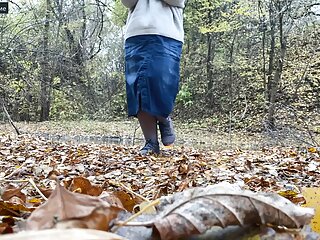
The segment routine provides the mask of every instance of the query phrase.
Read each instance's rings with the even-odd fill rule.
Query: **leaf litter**
[[[297,228],[308,225],[313,215],[312,209],[297,206],[306,202],[300,190],[305,187],[320,187],[319,151],[309,149],[283,148],[266,148],[259,151],[240,150],[204,151],[181,147],[171,149],[158,156],[139,156],[137,147],[113,145],[79,144],[52,142],[25,135],[14,138],[0,136],[0,191],[1,195],[0,208],[0,215],[8,217],[13,221],[11,225],[1,220],[0,233],[19,232],[23,229],[46,229],[87,228],[109,231],[112,224],[126,220],[116,216],[121,210],[126,209],[127,214],[131,215],[140,208],[155,200],[161,203],[151,212],[145,221],[146,212],[132,221],[140,221],[140,230],[146,233],[137,233],[137,227],[122,227],[116,232],[129,239],[148,239],[149,235],[157,236],[162,239],[175,239],[205,232],[215,226],[242,225],[244,230],[246,225],[255,224],[266,226]],[[313,232],[309,230],[301,231],[298,239],[313,239],[307,237]],[[218,187],[213,184],[226,182],[235,187],[225,185]],[[289,239],[297,234],[286,233]],[[153,229],[150,234],[149,228],[143,228],[145,224]],[[263,236],[270,234],[270,228]],[[64,187],[57,183],[58,178]],[[290,199],[295,205],[283,197]],[[137,237],[133,238],[135,230]]]

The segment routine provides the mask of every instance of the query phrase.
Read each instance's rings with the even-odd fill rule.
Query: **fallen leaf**
[[[13,230],[11,226],[7,223],[0,223],[0,234],[6,234],[13,233]]]
[[[10,226],[14,226],[15,222],[15,219],[9,216],[7,217],[3,217],[2,219],[2,223],[6,223],[10,225]]]
[[[113,215],[111,216],[105,212],[105,208],[103,207],[99,207],[95,209],[94,209],[92,213],[89,215],[81,218],[75,219],[69,219],[57,222],[55,225],[55,228],[63,229],[78,228],[83,228],[100,230],[105,231],[109,228],[108,224],[110,221],[110,217],[114,218],[118,215]]]
[[[6,156],[10,155],[11,151],[8,149],[4,149],[6,150],[0,150],[0,154]]]
[[[105,221],[103,224],[105,226],[105,230],[108,230],[109,222],[117,216],[118,212],[123,209],[113,206],[97,197],[75,193],[69,191],[59,184],[58,183],[56,188],[50,196],[47,202],[42,205],[35,210],[27,220],[26,228],[29,230],[38,230],[42,229],[53,228],[55,224],[61,221],[72,220],[81,220],[83,218],[87,217],[95,211],[96,209],[103,208],[106,216]],[[102,223],[97,222],[95,227],[100,228]]]
[[[94,240],[127,240],[122,237],[115,234],[103,231],[96,230],[90,229],[48,229],[50,230],[33,231],[29,231],[21,232],[16,234],[12,234],[5,236],[1,236],[1,240],[58,240],[56,239],[63,240],[89,240],[87,239]]]
[[[33,199],[29,199],[28,202],[34,204],[38,204],[42,203],[42,200],[37,198],[31,198]]]
[[[1,201],[0,199],[0,210],[7,210],[18,211],[31,212],[36,208],[31,207],[27,207],[23,204],[17,203],[19,204],[6,201]]]
[[[305,199],[303,195],[302,195],[300,191],[296,186],[292,185],[290,185],[286,184],[283,189],[282,189],[277,192],[279,195],[288,199],[295,204],[299,204],[300,205],[305,203]]]
[[[314,147],[309,147],[308,150],[308,152],[313,153],[317,153],[318,152],[318,148]]]
[[[49,198],[53,191],[52,189],[47,189],[42,187],[38,187],[38,188],[45,197]]]
[[[274,226],[284,226],[288,228],[299,228],[309,223],[314,215],[314,210],[310,208],[304,208],[295,205],[288,200],[274,193],[254,193],[250,191],[245,191],[233,188],[230,184],[219,184],[202,188],[196,188],[187,190],[162,199],[159,207],[160,213],[159,217],[155,220],[154,225],[156,229],[155,234],[159,234],[161,238],[166,240],[189,236],[196,234],[201,234],[213,226],[219,226],[224,227],[234,225],[258,224],[263,225],[270,224]]]
[[[14,198],[14,196],[19,198],[24,202],[26,202],[26,195],[23,193],[22,193],[20,188],[16,188],[12,186],[8,186],[6,190],[2,193],[1,197],[3,201],[9,201],[13,196]]]
[[[316,213],[311,222],[311,228],[316,232],[320,233],[320,188],[303,188],[302,191],[302,193],[305,199],[306,199],[306,204],[303,206],[315,208],[316,212]]]
[[[295,147],[267,147],[254,150],[207,150],[176,146],[155,157],[144,157],[137,154],[139,150],[137,146],[117,146],[109,144],[78,144],[72,141],[48,141],[43,138],[24,134],[14,137],[0,136],[0,151],[4,150],[6,155],[0,155],[0,160],[1,167],[0,178],[5,178],[12,173],[18,173],[11,176],[10,179],[18,182],[12,182],[16,188],[23,187],[19,180],[33,178],[41,191],[40,186],[48,190],[47,197],[55,187],[55,183],[52,179],[60,179],[67,190],[74,177],[83,174],[89,180],[101,185],[109,192],[120,188],[116,185],[108,184],[111,180],[117,183],[123,183],[142,196],[151,200],[196,186],[202,187],[224,181],[235,183],[244,188],[254,191],[277,192],[287,183],[299,187],[320,186],[320,164],[319,147],[315,153],[308,152],[307,148]],[[18,227],[29,214],[22,211],[6,210],[0,207],[0,214],[18,216],[17,221],[14,227]],[[28,199],[39,198],[39,194],[32,185],[27,185],[22,189]],[[112,205],[121,206],[116,197],[111,196],[112,200],[105,200]],[[303,202],[303,197],[298,195],[289,200],[299,203]],[[40,203],[31,203],[27,201],[27,206],[31,205],[34,207],[42,202],[42,197]],[[0,193],[6,186],[7,182],[2,182]],[[18,171],[17,167],[22,165],[22,161],[26,164]],[[189,165],[189,170],[182,165]],[[47,131],[46,127],[41,131]],[[86,170],[82,173],[84,166]]]
[[[99,198],[104,201],[108,202],[110,205],[123,209],[125,209],[122,203],[119,198],[114,195],[114,193],[111,193],[104,191],[100,194]]]
[[[124,191],[120,190],[114,192],[113,193],[121,202],[123,206],[127,211],[132,212],[134,208],[137,204],[141,203],[141,200],[136,198],[132,197],[132,195]]]
[[[224,228],[214,227],[209,230],[204,234],[199,236],[192,236],[191,240],[218,240],[216,239],[223,240],[314,240],[319,239],[319,235],[314,232],[312,232],[308,226],[304,227],[303,229],[286,231],[282,229],[275,229],[265,226],[255,226],[249,225],[247,226],[231,226]]]
[[[74,177],[68,189],[73,192],[75,192],[75,191],[80,193],[89,195],[94,196],[98,196],[102,193],[103,189],[101,187],[97,186],[91,184],[89,180],[83,177]]]

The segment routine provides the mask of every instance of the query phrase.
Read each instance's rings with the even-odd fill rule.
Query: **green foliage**
[[[128,9],[122,5],[121,0],[115,0],[114,3],[112,14],[112,19],[114,23],[115,24],[119,26],[123,26],[125,25],[128,12]]]
[[[185,84],[183,84],[178,94],[176,99],[177,103],[177,104],[181,104],[185,107],[187,107],[193,104],[192,98],[192,94],[189,88],[190,87]]]
[[[52,93],[53,100],[50,113],[51,116],[50,116],[52,120],[58,120],[56,119],[63,120],[70,120],[74,117],[72,115],[76,112],[73,104],[72,101],[69,100],[64,92],[59,90],[53,90],[53,95]]]

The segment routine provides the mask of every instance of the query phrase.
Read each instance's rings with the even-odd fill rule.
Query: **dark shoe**
[[[157,142],[152,142],[151,140],[147,140],[145,146],[140,150],[140,154],[144,156],[144,155],[153,154],[159,154],[160,152],[159,143]]]
[[[174,130],[173,123],[170,117],[169,117],[164,121],[160,122],[160,120],[158,123],[160,131],[161,137],[161,138],[163,145],[168,146],[173,144],[176,138]]]

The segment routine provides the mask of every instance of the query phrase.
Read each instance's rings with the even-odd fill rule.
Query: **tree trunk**
[[[263,80],[264,96],[265,101],[268,101],[268,93],[267,80],[266,63],[266,48],[265,50],[266,44],[266,30],[267,29],[263,28],[262,44],[262,48],[263,52],[262,51],[263,65]]]
[[[280,40],[279,38],[280,44],[280,54],[275,72],[270,91],[270,97],[269,102],[270,100],[270,105],[268,111],[268,118],[267,120],[270,128],[273,129],[275,128],[275,120],[274,116],[275,110],[276,96],[279,86],[281,79],[283,68],[286,51],[286,39],[283,32],[283,12],[281,12],[281,4],[279,4],[279,10],[278,8],[279,14],[278,22],[279,24],[279,30]]]
[[[50,10],[50,0],[46,0],[46,10],[44,27],[43,38],[43,51],[41,65],[41,104],[40,121],[45,121],[49,120],[50,109],[51,91],[51,74],[49,66],[49,32],[50,24],[49,26]]]
[[[206,66],[207,80],[207,84],[208,98],[210,106],[210,109],[212,109],[214,104],[213,83],[214,83],[213,74],[213,66],[212,62],[214,57],[214,47],[212,34],[208,33],[207,36],[207,53]]]
[[[229,146],[232,147],[232,120],[233,102],[234,97],[233,94],[233,73],[234,55],[234,49],[236,38],[238,33],[239,32],[235,31],[233,36],[231,44],[229,50],[229,64],[228,71],[229,79],[228,86],[229,104]]]
[[[274,63],[275,53],[275,29],[276,25],[275,18],[276,17],[275,14],[274,10],[272,6],[272,2],[270,2],[269,6],[269,10],[270,28],[270,45],[269,58],[269,62],[267,78],[268,82],[267,83],[267,99],[269,103],[270,101],[270,92],[272,88],[273,80]]]

